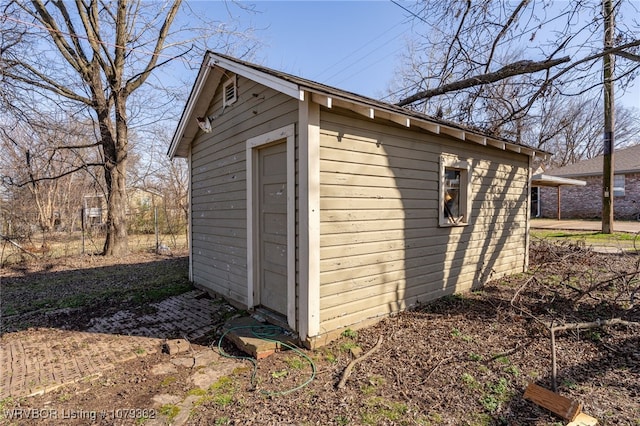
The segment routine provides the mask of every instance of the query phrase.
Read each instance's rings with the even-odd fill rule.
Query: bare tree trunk
[[[107,195],[107,210],[106,229],[107,233],[104,246],[103,253],[108,256],[124,256],[129,252],[128,245],[127,220],[126,214],[127,204],[126,186],[124,176],[126,173],[126,159],[122,159],[112,167],[105,169],[105,177],[108,194]]]
[[[115,136],[110,131],[108,140],[103,140],[105,156],[105,175],[107,191],[107,233],[103,253],[109,256],[125,256],[129,250],[128,246],[127,217],[126,213],[127,207],[126,177],[128,146],[128,129],[126,121],[126,97],[122,98],[120,92],[115,96]]]

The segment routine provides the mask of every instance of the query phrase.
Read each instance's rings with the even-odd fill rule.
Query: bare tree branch
[[[88,63],[83,60],[67,42],[64,36],[64,32],[61,31],[55,20],[48,11],[41,0],[30,0],[36,11],[33,11],[19,3],[25,12],[29,14],[44,26],[61,54],[70,65],[79,73],[85,77],[88,73]]]
[[[22,182],[14,182],[13,178],[9,176],[4,176],[2,179],[3,182],[9,185],[19,187],[24,187],[28,185],[34,185],[35,183],[47,181],[55,181],[61,178],[77,172],[83,170],[85,170],[90,167],[104,167],[104,163],[85,163],[72,169],[53,176],[35,177],[30,176],[30,179]]]
[[[552,77],[546,79],[539,89],[531,96],[529,101],[517,112],[523,112],[532,107],[537,98],[543,94],[553,82],[574,68],[584,63],[598,59],[607,54],[613,53],[616,54],[631,47],[640,46],[640,40],[635,40],[635,41],[609,49],[604,50],[600,52],[586,57],[572,63]]]
[[[36,78],[28,78],[16,72],[10,71],[5,72],[4,75],[14,80],[22,82],[26,84],[53,92],[68,99],[77,101],[87,105],[92,105],[93,101],[89,98],[82,96],[71,90],[67,87],[26,63],[21,63],[18,65],[31,73]]]
[[[485,69],[485,73],[489,73],[489,68],[497,47],[500,42],[514,22],[518,22],[516,20],[521,11],[526,7],[530,0],[522,0],[514,10],[507,22],[503,27],[499,33],[495,38],[491,47],[491,50],[488,57]]]
[[[462,52],[464,50],[462,45],[460,41],[460,35],[467,17],[468,16],[472,6],[471,0],[466,0],[465,10],[459,24],[455,35],[449,45],[445,59],[443,62],[443,74],[447,66],[449,65],[454,44],[457,44]]]
[[[143,76],[145,73],[148,74],[157,68],[161,67],[166,64],[170,62],[183,57],[189,54],[193,49],[192,45],[189,49],[177,55],[162,62],[158,63],[151,68],[146,69],[142,72],[138,73],[130,78],[127,82],[127,84],[133,83],[137,79]]]
[[[110,68],[106,63],[101,53],[106,47],[104,43],[100,43],[98,14],[97,7],[97,1],[91,1],[90,5],[86,5],[82,0],[76,0],[76,8],[83,24],[84,29],[87,35],[87,40],[89,43],[93,52],[93,60],[97,61],[105,72],[108,78],[112,77],[107,73]],[[110,61],[110,57],[106,51],[105,57]],[[80,45],[76,48],[81,52]],[[71,34],[77,34],[74,29]],[[75,39],[80,39],[76,37]]]
[[[410,40],[398,78],[389,89],[389,96],[401,105],[429,114],[483,129],[492,134],[537,145],[541,144],[568,155],[561,160],[572,162],[576,155],[592,155],[596,146],[590,137],[585,144],[571,137],[576,146],[563,148],[561,140],[569,135],[570,130],[583,125],[583,115],[575,117],[580,123],[570,124],[570,114],[559,114],[559,110],[544,111],[552,104],[559,105],[563,113],[565,105],[575,105],[584,102],[583,95],[592,101],[598,97],[602,83],[599,59],[603,54],[620,52],[615,79],[624,87],[637,77],[640,66],[637,36],[640,24],[635,18],[637,10],[627,1],[617,1],[615,7],[620,19],[617,23],[615,47],[603,52],[600,28],[604,17],[599,3],[571,2],[552,6],[545,0],[519,0],[508,2],[453,0],[446,2],[435,0],[421,0],[406,10],[416,18],[416,37]],[[511,63],[521,63],[520,59],[557,58],[570,55],[572,61],[534,73],[517,74],[488,84],[474,79],[494,76],[491,72]],[[574,98],[571,102],[556,102],[569,97]],[[403,104],[418,99],[414,104]]]
[[[92,148],[101,146],[101,142],[95,142],[97,143],[86,144],[67,146],[58,146],[54,147],[54,150],[68,150],[81,149]]]
[[[129,81],[126,85],[126,91],[129,93],[133,91],[143,84],[144,82],[155,67],[157,63],[159,54],[160,54],[168,34],[169,29],[178,12],[182,0],[174,0],[169,12],[165,15],[165,19],[156,39],[156,43],[150,59],[144,71],[139,73],[138,77]]]
[[[494,72],[483,74],[441,86],[437,88],[420,92],[414,95],[402,100],[395,105],[399,106],[405,106],[417,101],[429,98],[449,92],[456,91],[472,87],[496,82],[516,75],[529,74],[544,70],[570,61],[570,57],[564,57],[559,59],[547,60],[538,62],[530,61],[521,61],[510,64]]]
[[[640,62],[640,55],[633,54],[629,52],[626,52],[622,51],[620,52],[616,52],[615,54],[624,58],[627,59],[638,62]]]
[[[67,28],[68,32],[71,36],[71,41],[75,49],[75,54],[83,64],[89,64],[89,61],[84,53],[84,51],[80,42],[80,38],[76,36],[78,33],[75,28],[73,22],[65,5],[63,1],[58,0],[53,2],[52,2],[62,14],[64,22]],[[92,41],[91,39],[88,41]]]

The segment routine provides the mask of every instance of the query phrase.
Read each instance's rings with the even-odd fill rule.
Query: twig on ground
[[[515,347],[501,353],[497,354],[493,356],[488,360],[492,361],[497,359],[508,356],[514,353],[519,350],[522,347],[518,342]]]
[[[337,389],[342,389],[345,385],[355,365],[360,362],[366,359],[378,350],[381,346],[384,338],[380,335],[376,344],[368,351],[361,356],[353,360],[348,364],[343,373],[342,377],[337,386]]]
[[[571,330],[575,330],[589,328],[595,328],[599,327],[617,325],[617,324],[631,326],[639,326],[640,323],[633,321],[624,320],[620,318],[615,318],[607,320],[599,320],[591,322],[587,322],[569,323],[563,325],[553,326],[549,326],[550,330],[554,332],[558,331]]]
[[[182,336],[184,340],[188,343],[191,354],[192,355],[193,363],[191,367],[191,369],[195,368],[196,363],[196,359],[197,355],[191,343],[187,337],[186,334],[183,334]]]
[[[591,322],[585,322],[571,323],[555,326],[549,323],[548,328],[551,334],[552,367],[552,388],[555,393],[557,390],[557,368],[556,355],[555,332],[559,331],[595,328],[620,324],[628,326],[640,326],[638,322],[624,320],[619,318],[615,318],[607,320],[599,320]]]
[[[579,294],[577,298],[573,300],[574,305],[581,301],[586,295],[597,300],[602,300],[590,294],[595,291],[614,283],[619,280],[625,281],[629,276],[631,280],[637,277],[640,271],[636,270],[635,271],[620,273],[613,277],[605,280],[603,280],[591,285],[590,287],[585,290],[580,289],[572,287],[572,289],[576,290]]]
[[[439,361],[429,372],[425,377],[423,381],[419,384],[422,385],[431,377],[431,376],[436,370],[439,366],[448,361],[452,359],[452,357],[448,357]]]
[[[531,277],[522,284],[514,294],[510,302],[511,306],[515,307],[515,303],[516,299],[522,290],[528,286],[530,282],[534,281],[536,279],[534,274]]]

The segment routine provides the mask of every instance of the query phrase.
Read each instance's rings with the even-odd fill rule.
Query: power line
[[[372,43],[378,40],[393,30],[405,23],[405,21],[402,21],[389,28],[379,35],[353,51],[338,61],[317,74],[315,78],[318,78],[329,70],[344,62],[348,58],[361,51]],[[407,31],[405,30],[380,46],[376,46],[370,51],[364,55],[359,57],[330,76],[322,80],[326,83],[329,80],[358,64],[378,50],[382,47],[387,45],[399,37]],[[333,84],[339,84],[357,75],[370,67],[383,61],[387,57],[383,57],[373,62],[366,65],[368,66],[347,76]],[[394,0],[389,0],[394,4],[399,7],[412,16],[427,24],[430,24],[424,19]],[[408,88],[401,89],[388,95],[381,99],[382,100],[389,98],[401,92],[410,89]]]
[[[405,87],[394,91],[379,99],[379,100],[384,101],[400,93],[408,91],[411,87],[417,87],[418,85],[419,84],[415,83],[410,86]]]
[[[331,70],[342,63],[347,59],[351,57],[373,43],[404,23],[400,22],[389,28],[379,35],[373,39],[368,41],[364,44],[354,50],[343,57],[334,63],[330,65],[314,76],[314,79],[318,80],[322,75]],[[323,79],[323,81],[326,81],[333,77],[336,73],[327,78]],[[393,38],[396,39],[399,35]]]
[[[390,0],[391,2],[405,11],[414,17],[420,20],[424,23],[428,25],[430,25],[430,23],[425,20],[425,19],[418,15],[414,12],[409,9],[408,9],[396,1],[394,0]]]
[[[340,74],[352,67],[361,63],[362,60],[370,56],[381,48],[389,44],[399,38],[404,33],[400,33],[380,46],[374,46],[372,50],[362,56],[355,59],[351,64],[344,67],[325,79],[323,81],[327,81]],[[351,77],[356,74],[364,71],[366,69],[362,69],[358,71],[350,76],[337,82],[339,83]],[[378,63],[386,58],[386,56],[379,60],[373,63]]]

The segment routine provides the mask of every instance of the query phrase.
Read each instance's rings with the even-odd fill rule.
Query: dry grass
[[[104,233],[87,234],[83,236],[79,231],[72,233],[55,233],[44,235],[40,234],[29,239],[13,240],[9,241],[3,240],[0,249],[0,264],[3,268],[8,265],[16,264],[31,260],[54,259],[85,254],[98,254],[102,251],[105,239]],[[156,250],[156,236],[152,234],[141,234],[137,235],[129,235],[129,247],[132,252],[150,252]],[[175,235],[171,234],[163,234],[158,236],[158,245],[168,247],[171,251],[187,249],[187,241],[186,234]]]

